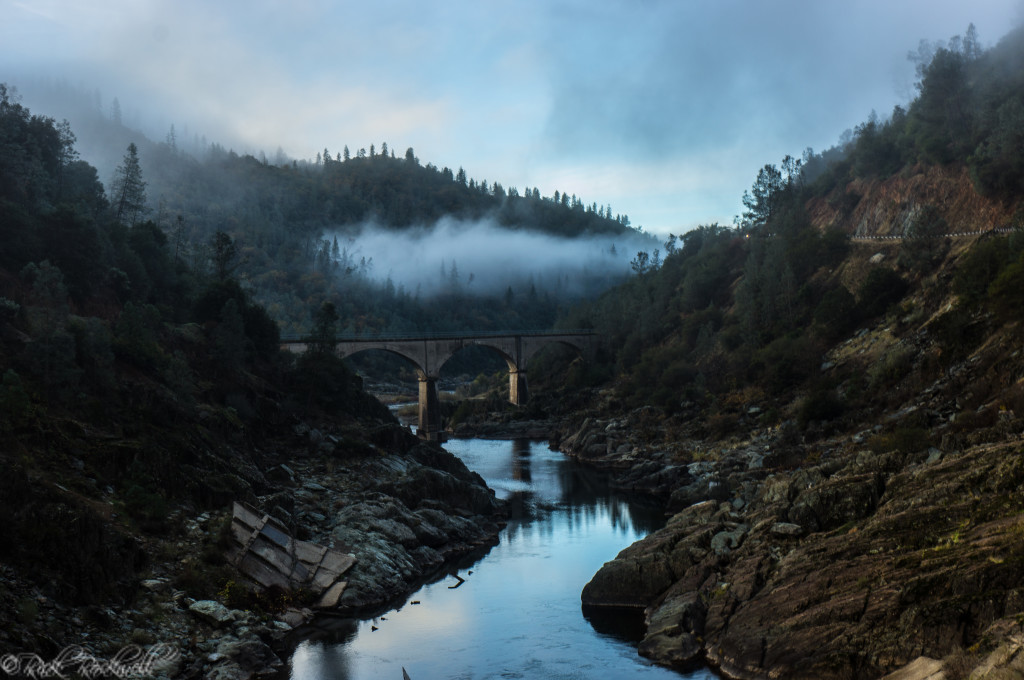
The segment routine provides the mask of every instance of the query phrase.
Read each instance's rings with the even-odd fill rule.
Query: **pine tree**
[[[321,356],[333,354],[337,341],[337,329],[339,318],[335,305],[329,301],[324,301],[314,316],[312,337],[309,346],[309,352]]]
[[[58,132],[60,144],[58,158],[59,164],[58,187],[58,196],[63,196],[65,180],[65,170],[73,163],[79,159],[79,155],[74,146],[76,141],[76,137],[71,130],[70,124],[66,118],[61,123],[56,126]]]
[[[122,162],[116,170],[114,180],[112,184],[113,194],[117,201],[116,220],[121,223],[133,227],[145,211],[146,196],[145,191],[146,184],[143,180],[138,157],[138,151],[135,143],[130,143]]]
[[[237,266],[236,258],[238,254],[237,247],[233,240],[227,233],[218,230],[210,241],[210,245],[213,252],[212,257],[217,279],[225,282]]]

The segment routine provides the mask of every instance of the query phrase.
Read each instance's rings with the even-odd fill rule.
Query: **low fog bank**
[[[501,226],[495,220],[463,221],[452,218],[443,218],[431,226],[397,231],[370,224],[354,229],[330,231],[325,236],[332,244],[332,257],[346,273],[404,289],[409,293],[426,297],[455,292],[485,296],[501,296],[511,287],[514,293],[529,292],[532,285],[538,293],[547,293],[560,299],[572,299],[596,295],[619,282],[631,272],[631,261],[640,250],[649,251],[659,246],[652,236],[638,232],[624,234],[563,238],[525,229],[512,229]]]

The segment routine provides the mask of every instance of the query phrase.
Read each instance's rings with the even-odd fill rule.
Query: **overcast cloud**
[[[120,101],[126,118],[159,140],[172,124],[241,151],[273,153],[279,145],[291,157],[310,158],[324,148],[353,150],[386,141],[399,155],[411,145],[423,162],[465,169],[470,177],[515,187],[537,186],[546,196],[558,189],[613,208],[653,233],[680,232],[711,221],[730,222],[759,167],[810,146],[819,150],[834,144],[844,130],[864,121],[873,109],[883,116],[913,96],[913,67],[905,58],[921,39],[946,40],[974,22],[984,45],[993,44],[1021,20],[1021,0],[844,0],[715,0],[523,0],[519,2],[390,0],[373,2],[237,0],[0,0],[0,80],[14,84],[40,77],[59,78]]]

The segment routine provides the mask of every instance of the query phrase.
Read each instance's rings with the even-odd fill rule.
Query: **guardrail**
[[[978,231],[958,232],[932,235],[930,238],[953,238],[976,237],[991,234],[1004,234],[1019,231],[1017,228],[995,228],[991,229]],[[850,237],[850,241],[901,241],[907,238],[901,235],[859,235],[855,234]]]
[[[400,333],[358,334],[340,334],[335,337],[337,342],[356,341],[372,341],[411,340],[428,339],[432,340],[519,336],[530,336],[597,335],[593,329],[578,329],[556,330],[547,329],[545,330],[516,330],[471,332],[467,331],[433,331]],[[280,337],[281,342],[303,342],[311,339],[310,334],[282,333]]]

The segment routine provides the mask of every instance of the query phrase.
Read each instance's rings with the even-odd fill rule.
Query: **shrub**
[[[967,252],[959,264],[952,282],[952,288],[960,297],[961,304],[970,304],[978,302],[986,298],[990,286],[1003,268],[1010,262],[1009,238],[996,238],[977,243]]]
[[[124,307],[118,319],[115,329],[114,349],[119,357],[134,364],[140,368],[149,369],[156,368],[162,365],[164,357],[163,352],[157,341],[157,331],[161,322],[160,312],[152,305],[137,305],[129,301]]]
[[[8,369],[4,372],[0,388],[0,430],[15,428],[25,423],[31,411],[31,401],[23,386],[20,376],[12,369]]]
[[[996,311],[1005,316],[1017,315],[1024,304],[1024,253],[1022,253],[1016,261],[1003,268],[990,285],[987,292]]]
[[[826,292],[814,313],[814,320],[822,337],[827,340],[833,340],[840,337],[855,325],[858,319],[858,313],[856,299],[844,286],[840,285]]]
[[[825,422],[830,421],[842,415],[846,407],[845,403],[836,395],[835,390],[816,390],[802,401],[798,414],[798,421],[801,427],[806,428],[811,421]]]
[[[149,531],[160,531],[164,529],[169,510],[167,502],[163,496],[148,489],[138,484],[132,484],[125,491],[123,497],[125,508],[129,515],[138,521],[142,529]]]
[[[868,371],[869,383],[869,388],[873,391],[881,390],[902,380],[910,372],[915,353],[911,348],[895,347],[882,356],[879,361],[875,362]]]
[[[859,288],[857,294],[857,302],[860,315],[864,318],[873,318],[885,313],[891,306],[902,298],[907,289],[907,283],[893,270],[883,267],[879,267],[871,270]]]
[[[901,427],[891,432],[877,435],[869,438],[868,447],[876,453],[883,453],[897,451],[903,453],[914,453],[928,448],[932,443],[928,429],[919,427]]]
[[[708,417],[706,422],[708,433],[712,439],[723,439],[736,431],[739,424],[739,418],[738,414],[726,413],[724,414],[715,414]]]
[[[942,351],[941,360],[947,364],[963,357],[979,343],[984,337],[984,328],[983,324],[975,320],[972,312],[962,307],[957,307],[952,310],[941,315],[928,326],[936,336],[937,341]]]
[[[755,354],[752,368],[762,381],[765,389],[770,392],[777,393],[794,385],[811,375],[818,366],[821,354],[813,342],[804,336],[792,337],[787,336],[775,340]]]

